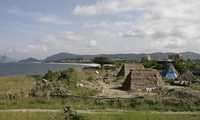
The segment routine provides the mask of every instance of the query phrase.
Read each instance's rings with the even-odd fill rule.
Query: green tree
[[[107,57],[99,56],[101,57],[95,57],[93,60],[94,63],[100,64],[100,65],[103,70],[103,66],[106,64],[112,64],[113,62],[111,58]]]
[[[43,78],[50,81],[57,80],[58,80],[58,79],[60,75],[60,73],[58,72],[54,72],[50,70],[44,75],[44,77]]]
[[[152,60],[145,60],[144,59],[143,64],[145,68],[149,68],[161,70],[164,69],[164,66],[160,64],[156,61]]]
[[[53,80],[54,75],[52,71],[50,70],[44,75],[44,79],[49,80]]]
[[[178,60],[176,60],[174,64],[176,69],[180,72],[184,72],[185,70],[190,69],[188,67],[188,63],[184,60],[180,59]]]

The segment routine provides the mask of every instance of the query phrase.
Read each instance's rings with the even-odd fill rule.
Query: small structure
[[[174,81],[174,84],[186,86],[189,86],[192,82],[194,78],[194,76],[192,72],[191,71],[187,71],[185,72],[181,75],[178,77],[177,81]]]
[[[145,91],[147,92],[157,89],[157,88],[162,86],[165,83],[162,80],[162,78],[160,74],[157,70],[151,69],[134,69],[130,71],[122,86],[122,89],[127,91],[140,92],[145,92]]]
[[[173,64],[168,64],[168,69],[164,71],[163,70],[162,76],[169,80],[173,80],[177,79],[179,74],[175,68]]]
[[[129,74],[130,70],[139,69],[144,69],[144,66],[142,64],[138,64],[134,63],[136,64],[123,64],[120,69],[117,75],[117,77],[121,77],[119,76],[123,77],[127,76]]]

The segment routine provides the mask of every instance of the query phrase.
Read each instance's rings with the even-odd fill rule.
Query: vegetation
[[[64,116],[63,113],[54,112],[56,113],[50,112],[0,112],[0,120],[64,120]]]
[[[78,113],[83,117],[79,120],[134,120],[132,119],[137,120],[199,120],[200,118],[200,114],[196,113],[190,114],[191,113],[186,114],[188,113],[162,113],[146,111],[142,112],[134,111],[128,111],[130,112],[122,111],[114,111],[106,112],[100,111],[98,112],[92,112]],[[61,112],[49,113],[51,112],[0,112],[0,119],[3,120],[64,120],[64,114]]]
[[[200,119],[200,115],[198,114],[193,115],[189,114],[181,114],[181,115],[174,113],[176,114],[172,114],[160,113],[151,112],[145,111],[147,112],[99,112],[91,113],[81,114],[84,116],[85,120],[134,120],[132,119],[137,120],[196,120]]]
[[[0,99],[20,99],[28,96],[29,93],[31,89],[34,85],[35,81],[32,77],[24,76],[14,76],[12,77],[0,77]]]
[[[110,58],[101,56],[102,57],[95,57],[93,60],[94,63],[100,64],[101,68],[103,68],[104,64],[112,64],[113,62]]]
[[[36,85],[32,90],[32,91],[31,95],[34,97],[65,97],[69,95],[84,96],[94,96],[97,92],[96,90],[92,89],[87,89],[89,88],[79,86],[80,81],[82,80],[86,80],[88,75],[87,75],[82,71],[77,69],[73,69],[71,68],[65,71],[57,72],[47,71],[49,72],[45,74],[42,80],[38,80]]]
[[[22,91],[26,91],[30,90],[30,89],[34,84],[34,79],[32,77],[24,76],[15,76],[11,77],[0,77],[0,93],[3,93],[11,91],[16,91],[16,92],[20,90]]]
[[[160,64],[156,61],[152,60],[144,60],[143,63],[145,68],[149,68],[161,70],[164,69],[164,66]]]
[[[176,59],[178,60],[175,60],[173,64],[174,64],[175,68],[180,72],[182,73],[183,72],[187,70],[200,69],[200,62],[198,61],[186,60],[180,59]],[[158,63],[160,62],[153,60],[146,60],[146,59],[142,61],[143,65],[147,68],[151,68],[161,70],[166,69],[166,66],[164,66],[161,64]]]
[[[61,109],[65,106],[70,106],[76,110],[86,110],[90,109],[102,111],[106,109],[113,109],[117,112],[92,112],[88,111],[79,114],[75,114],[74,120],[130,120],[134,118],[136,120],[165,120],[169,119],[174,120],[179,119],[186,120],[198,120],[200,117],[200,115],[189,115],[185,114],[180,116],[181,115],[172,114],[149,112],[147,111],[200,111],[200,97],[198,93],[186,89],[178,91],[173,89],[174,90],[164,90],[159,93],[159,95],[153,96],[145,96],[136,98],[128,99],[123,99],[117,98],[109,99],[95,98],[90,96],[96,96],[99,91],[93,86],[96,85],[106,85],[106,84],[110,78],[112,83],[113,82],[119,81],[124,78],[115,78],[113,70],[102,70],[97,69],[93,70],[89,69],[82,70],[69,68],[71,69],[63,71],[56,71],[58,72],[49,71],[45,75],[35,76],[2,77],[0,79],[0,109]],[[49,114],[48,112],[44,113],[9,113],[5,112],[4,116],[0,111],[0,119],[7,120],[9,115],[9,120],[15,119],[23,120],[27,119],[32,120],[64,120],[64,113],[55,113]],[[191,68],[193,68],[193,65],[199,63],[194,63],[190,61],[177,60],[175,64],[178,69],[181,70]],[[153,68],[157,69],[162,70],[164,66],[155,61],[144,61],[145,67],[149,68]],[[193,84],[192,89],[200,91],[200,84]],[[99,64],[103,65],[109,63],[106,59],[104,62]],[[98,84],[99,80],[106,81],[105,83]],[[91,83],[91,86],[83,86]],[[115,64],[121,64],[120,62]],[[119,110],[125,110],[123,111],[117,111]],[[25,118],[21,118],[22,115]],[[83,83],[85,85],[80,85]],[[133,112],[126,112],[131,111]],[[81,115],[82,117],[78,116]]]

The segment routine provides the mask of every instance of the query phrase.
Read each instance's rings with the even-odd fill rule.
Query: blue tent
[[[179,74],[178,73],[174,66],[172,65],[174,64],[169,64],[168,67],[168,69],[164,71],[163,70],[162,76],[169,80],[173,80],[177,79]]]

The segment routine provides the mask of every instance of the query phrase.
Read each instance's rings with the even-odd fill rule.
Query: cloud
[[[89,47],[96,47],[97,45],[97,41],[95,40],[90,40],[88,44],[89,44]]]
[[[85,25],[85,27],[96,29],[108,31],[112,35],[116,35],[113,33],[117,33],[118,38],[114,37],[110,39],[115,39],[114,43],[118,44],[120,40],[125,42],[130,45],[125,45],[125,46],[134,50],[140,49],[134,45],[131,46],[132,41],[139,46],[144,49],[146,46],[150,50],[164,51],[191,50],[197,50],[199,42],[200,34],[200,22],[199,24],[200,16],[199,12],[200,10],[200,0],[139,0],[99,0],[95,4],[85,5],[80,5],[75,7],[73,13],[79,16],[92,16],[101,15],[106,17],[113,14],[119,16],[124,14],[125,12],[132,16],[130,20],[123,21],[123,18],[121,19],[122,21],[101,22],[98,24],[93,24]],[[140,16],[137,16],[131,13],[137,12],[140,11]],[[134,21],[131,20],[135,17]],[[143,46],[141,43],[142,40]]]
[[[74,12],[75,15],[92,15],[107,14],[114,13],[125,12],[137,9],[144,9],[140,7],[141,5],[146,4],[144,3],[149,1],[143,0],[100,0],[96,2],[97,3],[93,5],[89,5],[77,6],[75,7]],[[150,1],[152,0],[148,0]]]
[[[59,52],[68,52],[84,54],[105,53],[128,53],[149,52],[153,52],[157,51],[162,52],[169,51],[173,52],[186,51],[196,51],[200,52],[199,48],[200,42],[200,13],[199,15],[200,7],[200,0],[97,0],[97,3],[86,5],[79,5],[74,8],[73,13],[82,25],[80,26],[74,26],[74,29],[69,28],[59,33],[59,32],[48,34],[44,34],[41,39],[26,46],[24,51],[28,51],[27,54],[41,54],[50,55]],[[37,21],[46,24],[68,24],[67,20],[61,16],[47,15],[39,15],[39,18],[37,15]],[[124,14],[128,16],[127,18],[123,18]]]
[[[67,25],[71,24],[71,23],[64,19],[58,16],[52,15],[48,15],[50,16],[42,16],[37,18],[37,21],[41,23],[50,24],[64,25]]]

